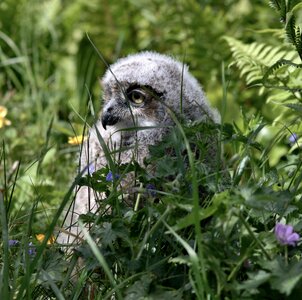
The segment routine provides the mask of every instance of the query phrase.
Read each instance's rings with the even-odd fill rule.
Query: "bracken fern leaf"
[[[269,0],[269,5],[278,11],[282,8],[281,7],[278,0],[271,0],[270,2]]]
[[[228,43],[230,47],[234,60],[234,62],[241,71],[240,75],[246,77],[247,84],[253,84],[262,82],[262,78],[270,67],[277,63],[281,59],[294,61],[294,63],[298,62],[298,58],[297,53],[293,50],[288,50],[270,45],[255,42],[251,44],[245,44],[238,40],[231,37],[225,37],[225,39]]]
[[[279,69],[284,66],[293,67],[293,68],[302,69],[302,64],[298,64],[294,63],[290,60],[284,59],[280,59],[270,67],[268,69],[264,75],[262,81],[263,85],[266,87],[271,88],[275,88],[287,90],[293,92],[300,92],[302,91],[302,87],[301,85],[295,86],[290,85],[288,81],[284,81],[286,80],[281,81],[281,85],[278,85],[278,79],[276,82],[276,76],[274,76],[275,72]],[[271,84],[269,81],[269,77],[272,77],[273,80]],[[287,69],[288,73],[293,73],[288,70]],[[302,72],[299,72],[300,75],[302,75]]]
[[[300,62],[298,53],[290,48],[275,47],[271,45],[260,43],[245,44],[240,41],[230,37],[224,37],[230,47],[234,60],[233,64],[236,64],[240,71],[240,76],[245,77],[246,82],[248,85],[257,84],[266,89],[269,94],[266,102],[277,102],[282,103],[290,101],[301,101],[302,81],[302,65],[298,63]],[[263,89],[259,89],[260,94]]]

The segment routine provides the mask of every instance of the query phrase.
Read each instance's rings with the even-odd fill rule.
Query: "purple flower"
[[[95,167],[93,163],[91,163],[90,165],[89,163],[88,169],[88,173],[91,174],[95,172]]]
[[[149,183],[149,184],[146,185],[146,190],[148,194],[149,195],[153,197],[157,196],[156,195],[156,189],[154,185]]]
[[[251,269],[252,265],[251,261],[248,259],[246,259],[245,261],[244,259],[243,266],[245,269]]]
[[[296,133],[295,133],[291,134],[291,135],[288,140],[289,140],[289,143],[292,144],[296,143],[299,137],[298,136]]]
[[[28,245],[28,254],[31,256],[35,256],[36,254],[36,248],[31,241]],[[21,243],[17,240],[9,240],[8,243],[9,247],[14,247],[19,245]]]
[[[106,177],[106,181],[108,182],[112,182],[114,178],[115,180],[116,178],[116,180],[120,178],[120,175],[116,174],[115,173],[114,177],[112,171],[109,171]]]
[[[28,250],[28,254],[31,256],[35,256],[36,254],[36,248],[32,243],[31,241],[28,246],[29,246]]]
[[[284,245],[288,245],[295,246],[297,242],[298,242],[300,238],[299,234],[295,233],[293,230],[293,226],[289,225],[285,225],[280,223],[277,223],[275,227],[275,234],[276,238],[280,244]]]
[[[85,166],[85,168],[81,171],[84,173],[88,172],[86,173],[91,174],[95,172],[95,168],[94,163],[90,163],[89,165]]]
[[[13,247],[18,245],[19,243],[19,241],[17,240],[9,240],[8,243],[9,247]]]

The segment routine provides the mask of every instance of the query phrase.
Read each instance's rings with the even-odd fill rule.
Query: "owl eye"
[[[136,89],[133,90],[128,93],[128,97],[130,100],[131,101],[135,104],[139,105],[143,104],[146,98],[145,93],[140,90]]]

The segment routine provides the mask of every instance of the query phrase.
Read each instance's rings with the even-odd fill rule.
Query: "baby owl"
[[[193,76],[189,72],[187,66],[171,57],[153,52],[142,52],[120,59],[109,67],[102,79],[103,97],[103,108],[96,123],[90,130],[88,139],[84,142],[81,154],[81,170],[87,170],[91,168],[97,170],[107,165],[107,161],[101,143],[105,142],[117,162],[126,163],[134,160],[142,165],[149,152],[149,146],[159,142],[174,124],[171,113],[183,118],[185,122],[196,121],[210,121],[220,123],[219,113],[210,106],[201,87]],[[71,233],[60,233],[58,241],[62,243],[70,243],[78,233],[77,221],[78,215],[97,210],[97,199],[102,197],[86,186],[80,188],[69,212],[64,227]],[[102,142],[99,141],[102,136]]]

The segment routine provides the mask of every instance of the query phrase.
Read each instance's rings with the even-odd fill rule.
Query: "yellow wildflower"
[[[0,105],[0,128],[2,128],[2,127],[11,125],[11,121],[5,118],[5,117],[7,114],[7,108],[5,107]]]
[[[77,135],[79,136],[69,137],[68,140],[68,144],[75,145],[83,144],[81,143],[87,139],[87,136]]]
[[[41,243],[44,241],[45,237],[45,235],[43,234],[36,234],[36,239]],[[52,235],[51,235],[47,242],[47,245],[50,245],[54,243],[55,239],[56,238]]]

